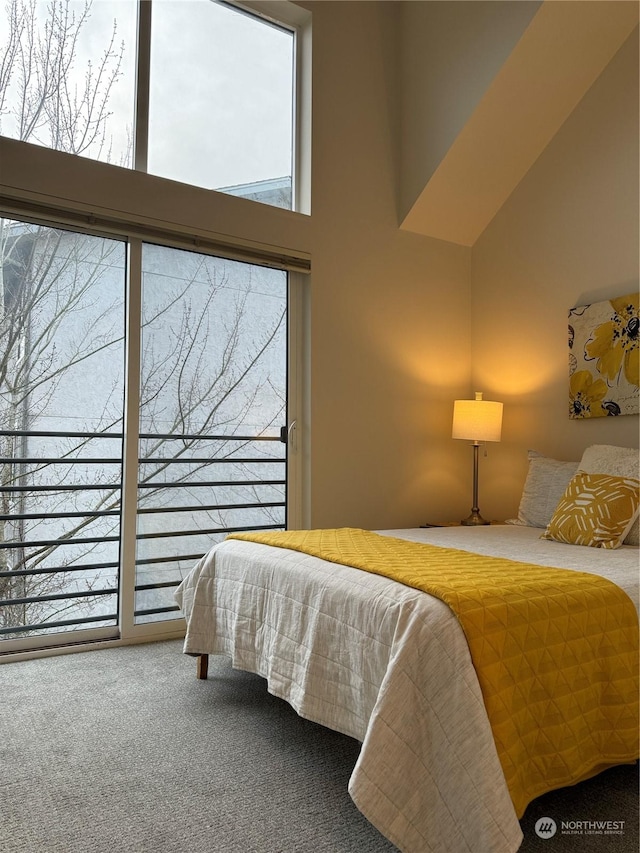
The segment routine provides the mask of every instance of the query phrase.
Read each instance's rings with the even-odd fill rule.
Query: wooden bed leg
[[[209,658],[208,654],[202,654],[197,657],[197,678],[202,680],[206,680],[208,675],[208,662]]]

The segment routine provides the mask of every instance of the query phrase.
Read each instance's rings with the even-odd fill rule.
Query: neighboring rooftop
[[[292,210],[292,182],[291,175],[248,183],[216,188],[217,191],[282,208]]]

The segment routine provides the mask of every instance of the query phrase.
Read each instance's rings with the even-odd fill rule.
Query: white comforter
[[[214,547],[196,566],[175,593],[187,619],[185,653],[228,653],[235,667],[265,676],[270,692],[288,701],[300,715],[362,741],[362,749],[349,783],[349,793],[365,817],[404,853],[511,853],[519,848],[523,836],[505,784],[464,633],[449,608],[437,599],[377,575],[335,565],[305,554],[230,539]],[[638,548],[623,548],[612,552],[539,540],[541,530],[509,526],[384,531],[395,536],[553,566],[579,569],[605,575],[627,590],[637,603]]]

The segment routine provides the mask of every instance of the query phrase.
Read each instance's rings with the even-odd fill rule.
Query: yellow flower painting
[[[569,309],[569,367],[570,377],[569,400],[569,417],[576,419],[633,414],[639,413],[639,326],[639,294],[635,293],[606,301]]]
[[[587,370],[580,370],[573,373],[570,378],[570,416],[574,418],[580,418],[605,416],[609,413],[604,409],[602,403],[607,393],[607,384],[601,379],[594,379],[591,373]]]

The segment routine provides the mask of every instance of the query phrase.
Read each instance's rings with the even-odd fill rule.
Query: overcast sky
[[[152,173],[211,188],[291,175],[291,139],[293,40],[291,34],[209,0],[153,0],[150,115],[149,169]],[[125,43],[123,73],[112,93],[110,128],[114,141],[114,162],[119,160],[118,150],[126,146],[126,127],[133,127],[135,64],[136,0],[94,0],[89,23],[84,28],[74,72],[82,80],[89,57],[96,63],[108,45],[114,18],[117,22],[117,40]],[[4,44],[7,27],[6,16],[0,14],[0,42]],[[85,5],[81,0],[71,0],[70,7],[79,13]],[[42,17],[49,0],[36,0]],[[8,135],[13,133],[5,118],[2,131]]]

